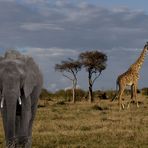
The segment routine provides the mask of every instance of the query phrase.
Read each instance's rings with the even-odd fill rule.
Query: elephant
[[[24,148],[31,148],[32,142],[32,128],[37,108],[39,95],[40,95],[43,83],[43,78],[38,66],[34,61],[33,58],[26,55],[23,55],[19,52],[15,50],[11,50],[6,52],[4,56],[0,58],[0,107],[3,123],[4,131],[5,135],[6,147],[11,148],[23,147]]]

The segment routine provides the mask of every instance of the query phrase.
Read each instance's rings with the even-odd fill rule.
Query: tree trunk
[[[72,97],[72,102],[75,103],[75,88],[73,87],[72,91],[73,99]]]
[[[89,102],[92,103],[93,101],[93,96],[92,85],[90,85],[89,88]]]
[[[72,102],[75,103],[76,99],[76,89],[77,81],[75,80],[73,80],[73,82],[72,95],[73,95]]]
[[[89,102],[92,103],[93,101],[93,89],[92,91],[93,84],[91,78],[91,73],[89,71],[89,79],[88,77],[89,81]]]

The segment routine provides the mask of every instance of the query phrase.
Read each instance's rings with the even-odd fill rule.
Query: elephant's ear
[[[36,75],[34,69],[31,64],[30,62],[31,62],[28,58],[29,61],[26,62],[26,69],[24,81],[23,86],[24,93],[26,98],[32,93],[33,89],[36,85]]]
[[[33,73],[29,72],[28,72],[25,78],[24,83],[23,90],[24,88],[24,93],[26,98],[30,95],[33,90],[33,89],[35,86],[35,81],[34,83],[35,76],[34,78]]]

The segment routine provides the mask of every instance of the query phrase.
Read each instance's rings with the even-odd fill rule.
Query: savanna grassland
[[[66,102],[54,101],[55,100],[43,102],[40,101],[41,107],[38,109],[36,118],[34,123],[33,134],[33,148],[147,148],[148,146],[148,97],[140,95],[138,97],[140,100],[140,108],[136,108],[136,104],[131,104],[131,108],[120,111],[119,110],[117,105],[117,101],[111,102],[108,100],[99,100],[91,104],[86,101],[77,102],[74,104]],[[3,147],[4,141],[4,136],[1,118],[0,119],[0,147]],[[125,99],[129,100],[129,96],[124,96]],[[43,105],[46,102],[46,106]]]

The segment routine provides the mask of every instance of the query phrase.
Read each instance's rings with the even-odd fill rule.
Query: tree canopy
[[[85,51],[87,52],[82,52],[79,56],[80,61],[82,65],[86,70],[88,73],[89,90],[89,98],[91,103],[93,100],[93,93],[92,89],[93,85],[96,80],[100,75],[103,70],[105,70],[106,67],[107,55],[101,52],[97,51]]]
[[[67,59],[69,60],[61,61],[61,64],[56,64],[55,66],[55,70],[62,72],[67,72],[73,74],[71,75],[76,75],[78,72],[79,71],[81,70],[81,64],[78,60],[74,60],[70,58]],[[65,74],[63,74],[64,76],[71,80],[74,79],[72,77]]]
[[[72,81],[72,85],[73,89],[72,88],[73,92],[73,102],[75,102],[76,97],[75,92],[77,84],[77,75],[78,71],[82,70],[81,69],[81,65],[82,66],[80,62],[78,60],[74,60],[70,58],[69,59],[65,61],[61,61],[61,64],[56,64],[55,66],[55,70],[62,72],[65,77]]]
[[[99,72],[101,73],[106,67],[107,56],[103,53],[98,51],[88,51],[86,52],[82,52],[79,57],[81,61],[81,62],[86,69],[87,71],[91,71],[93,73]]]

